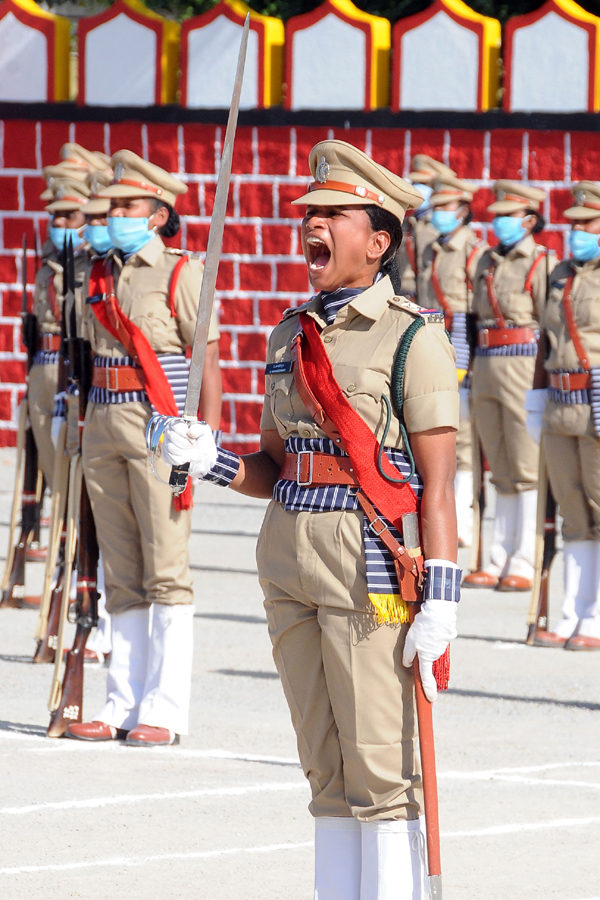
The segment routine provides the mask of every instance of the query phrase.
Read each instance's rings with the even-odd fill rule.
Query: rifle
[[[537,632],[548,630],[548,606],[550,569],[556,553],[556,521],[557,505],[551,491],[543,449],[540,447],[540,456],[536,534],[535,569],[534,581],[530,605],[527,618],[528,631],[525,643],[529,646],[535,645]]]
[[[17,466],[9,535],[9,548],[2,583],[2,597],[0,601],[0,607],[21,608],[37,604],[37,598],[27,598],[25,594],[25,564],[27,553],[36,529],[36,512],[38,508],[41,488],[38,470],[38,455],[32,429],[27,419],[28,407],[26,398],[22,403],[19,419],[19,432],[17,442]],[[25,234],[23,240],[22,275],[22,307],[23,339],[27,349],[27,372],[31,368],[37,347],[37,319],[28,311],[27,294],[27,244]],[[18,541],[15,545],[19,501],[21,506],[21,529]],[[24,457],[22,491],[18,485],[21,475],[22,457]]]
[[[85,648],[92,629],[98,622],[98,607],[97,574],[99,552],[93,515],[84,477],[81,474],[77,560],[76,630],[72,648],[67,654],[62,686],[53,685],[49,706],[51,714],[47,737],[61,737],[71,723],[82,721],[84,667]],[[77,351],[77,360],[73,362],[73,370],[76,374],[79,392],[79,415],[80,443],[92,376],[90,344],[77,337],[72,344],[73,352]],[[76,326],[74,315],[74,290],[69,292],[72,296],[71,323]],[[74,287],[74,268],[70,267],[69,284]],[[63,595],[63,609],[61,616],[63,623],[66,617],[64,610],[65,601]],[[55,679],[60,660],[55,661]],[[78,456],[76,462],[82,459]]]
[[[473,488],[474,492],[473,503],[473,537],[468,567],[471,572],[480,572],[483,567],[483,527],[486,504],[483,449],[476,428],[475,417],[473,414],[471,418],[472,432],[473,476]]]

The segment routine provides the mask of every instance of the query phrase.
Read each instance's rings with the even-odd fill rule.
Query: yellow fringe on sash
[[[369,593],[368,597],[374,608],[376,624],[404,624],[409,622],[409,618],[408,605],[399,594],[377,594]]]

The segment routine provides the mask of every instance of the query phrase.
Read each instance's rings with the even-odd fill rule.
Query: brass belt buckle
[[[299,451],[297,455],[297,463],[296,482],[298,486],[311,486],[313,479],[313,451]],[[302,457],[308,456],[308,480],[302,480],[301,470],[302,472]]]

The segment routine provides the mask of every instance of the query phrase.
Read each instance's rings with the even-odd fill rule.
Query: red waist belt
[[[58,352],[61,347],[61,337],[59,334],[41,333],[39,336],[38,348],[40,351],[53,352]]]
[[[286,453],[285,461],[279,475],[280,479],[295,481],[299,486],[309,486],[315,484],[357,485],[358,483],[349,457],[339,457],[327,454],[310,451],[302,451],[298,453]]]
[[[129,366],[94,366],[92,373],[92,386],[102,388],[112,393],[135,391],[144,390],[143,370],[139,367]]]
[[[518,344],[527,344],[537,342],[537,337],[533,329],[523,327],[511,328],[490,327],[481,329],[478,333],[478,347],[489,348]]]
[[[555,389],[566,392],[590,389],[592,386],[591,374],[586,372],[580,373],[567,373],[549,372],[549,386]]]

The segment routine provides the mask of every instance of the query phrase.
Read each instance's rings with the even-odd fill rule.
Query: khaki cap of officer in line
[[[309,159],[310,170],[315,180],[310,185],[307,193],[291,203],[295,205],[337,206],[342,205],[364,206],[371,203],[389,211],[402,222],[407,209],[418,207],[423,201],[422,195],[407,181],[372,160],[356,148],[346,142],[328,140],[319,143],[312,149]]]
[[[522,183],[502,179],[495,182],[492,188],[497,200],[488,207],[488,211],[500,215],[509,215],[523,209],[540,210],[540,205],[545,199],[547,195],[545,191]]]
[[[456,200],[469,203],[473,200],[474,192],[478,189],[470,182],[460,180],[452,176],[446,176],[433,182],[433,193],[429,200],[430,205],[435,206],[441,206]]]
[[[110,161],[113,168],[114,174],[111,184],[99,191],[96,195],[103,198],[133,198],[146,197],[160,200],[174,208],[177,196],[186,193],[188,189],[185,184],[159,167],[143,159],[131,151],[127,150],[121,150],[114,154]]]
[[[411,160],[412,170],[406,178],[412,183],[418,183],[426,185],[431,185],[440,178],[455,177],[456,173],[453,169],[425,154],[416,154]]]
[[[99,151],[89,151],[77,143],[69,142],[62,146],[60,152],[61,166],[74,170],[81,169],[85,171],[92,169],[110,172],[110,157]]]
[[[108,214],[110,207],[110,199],[98,196],[99,192],[109,186],[112,180],[112,174],[96,171],[91,171],[86,177],[86,183],[90,190],[90,197],[83,210],[86,216],[102,216]]]
[[[51,203],[45,207],[46,211],[52,213],[63,211],[68,211],[80,208],[86,203],[90,195],[90,189],[84,183],[67,179],[62,179],[56,186],[53,192],[53,199]]]
[[[571,193],[575,200],[575,205],[565,210],[563,214],[567,219],[576,220],[589,220],[600,217],[600,184],[590,181],[582,181],[571,187]]]

